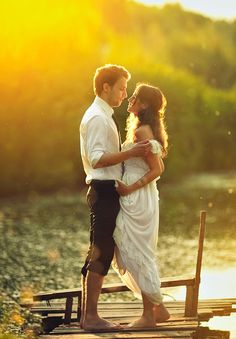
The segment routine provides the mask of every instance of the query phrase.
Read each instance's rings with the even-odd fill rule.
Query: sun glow
[[[207,269],[203,269],[202,272],[200,288],[199,293],[199,299],[224,298],[236,298],[236,268],[226,268],[228,269],[217,270]],[[184,287],[168,289],[168,294],[172,296],[177,300],[184,300],[186,291]]]
[[[3,28],[0,34],[0,40],[2,48],[0,54],[0,59],[2,64],[8,67],[11,65],[22,69],[28,64],[35,64],[36,69],[43,64],[49,64],[53,59],[56,63],[59,59],[62,63],[64,57],[72,50],[77,50],[84,53],[92,46],[87,45],[91,42],[91,36],[96,33],[93,29],[100,19],[95,9],[89,4],[82,2],[78,5],[78,1],[67,1],[63,0],[57,1],[50,1],[44,0],[37,2],[26,0],[21,1],[13,0],[1,3],[0,8],[0,20]]]

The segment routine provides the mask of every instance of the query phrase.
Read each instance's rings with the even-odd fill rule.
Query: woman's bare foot
[[[95,317],[88,317],[83,321],[82,328],[85,330],[89,331],[104,330],[120,330],[124,328],[119,324],[117,323],[113,323],[106,320],[97,316]]]
[[[161,304],[159,305],[155,305],[154,310],[155,319],[157,323],[161,323],[169,319],[170,317],[170,315],[168,311],[164,305],[165,304]]]
[[[143,316],[142,315],[139,319],[127,325],[128,328],[152,328],[156,327],[156,325],[155,318],[153,317],[148,318]]]

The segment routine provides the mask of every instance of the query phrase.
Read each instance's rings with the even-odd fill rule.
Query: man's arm
[[[140,142],[135,144],[131,149],[124,151],[113,153],[108,153],[107,150],[108,130],[109,126],[107,126],[106,121],[100,116],[95,116],[87,123],[87,139],[86,141],[88,153],[88,159],[91,165],[94,169],[116,165],[132,157],[144,157],[148,154],[151,149],[151,146],[148,140],[143,140]]]
[[[115,153],[104,153],[95,165],[94,168],[99,168],[111,166],[118,164],[132,157],[146,157],[149,152],[150,152],[151,146],[148,140],[143,140],[143,141],[136,143],[132,148],[128,150]]]

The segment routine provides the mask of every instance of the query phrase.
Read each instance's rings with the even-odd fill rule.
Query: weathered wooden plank
[[[114,301],[116,302],[99,302],[98,307],[100,309],[104,308],[115,309],[131,309],[142,308],[142,303],[140,302],[135,301],[127,302],[118,302]],[[233,304],[236,304],[236,299],[229,300],[227,299],[217,300],[219,299],[213,300],[215,299],[210,299],[208,300],[200,300],[199,302],[198,309],[204,308],[207,307],[216,308],[220,306],[221,307],[232,307]],[[166,305],[168,309],[175,308],[183,308],[184,306],[184,302],[182,301],[166,301],[165,304]],[[33,305],[33,308],[38,307],[49,307],[44,300],[41,302],[36,302],[32,304],[27,304],[27,306],[32,307]],[[61,301],[51,301],[50,303],[51,307],[63,307],[65,306],[65,302]],[[25,304],[23,305],[21,303],[21,306],[26,306]]]
[[[142,311],[142,307],[133,308],[105,306],[106,307],[98,307],[99,312],[102,312],[106,314],[111,312],[116,313],[132,313],[136,312],[140,313]],[[65,305],[62,304],[58,306],[57,307],[53,305],[49,307],[45,305],[40,307],[34,307],[29,310],[34,313],[38,313],[45,312],[52,313],[65,312]],[[206,305],[198,308],[198,313],[203,313],[207,311],[205,310],[211,310],[211,312],[218,312],[219,310],[223,310],[227,312],[233,312],[232,306],[230,305]],[[184,312],[183,308],[174,307],[170,308],[169,308],[167,304],[168,311],[172,314],[179,313],[177,314],[184,313]],[[72,313],[75,313],[77,310],[77,305],[72,306]]]
[[[140,335],[150,336],[157,337],[158,334],[164,336],[162,335],[168,336],[168,334],[174,335],[177,334],[181,334],[182,336],[185,334],[189,335],[195,332],[196,328],[193,329],[189,328],[180,329],[176,328],[170,329],[172,328],[159,328],[155,329],[151,328],[153,329],[127,329],[110,331],[104,332],[106,331],[97,331],[96,334],[97,335],[101,336],[103,334],[107,335],[109,333],[113,333],[114,337],[115,336],[119,335],[117,334],[136,337]],[[63,327],[58,327],[52,332],[52,336],[54,334],[79,334],[86,337],[93,334],[92,332],[87,332],[75,327],[69,328],[70,329]]]
[[[137,339],[157,339],[161,338],[170,339],[174,339],[176,338],[181,339],[192,338],[192,333],[191,331],[187,332],[178,331],[172,332],[165,332],[164,333],[160,332],[153,333],[147,332],[123,333],[119,332],[114,334],[115,333],[99,333],[99,338],[107,338],[111,339],[112,338],[124,339],[128,338],[133,339],[139,338]],[[63,339],[97,339],[98,335],[97,334],[89,333],[83,333],[78,334],[75,334],[63,335]],[[40,337],[43,339],[58,339],[58,335],[51,335],[49,336],[48,335]]]
[[[132,332],[122,331],[121,336],[116,335],[121,332],[115,332],[115,336],[103,336],[109,333],[97,333],[95,337],[91,337],[91,339],[100,337],[101,338],[129,338],[133,339],[152,338],[180,338],[182,337],[169,336],[169,332],[172,334],[178,332],[179,336],[182,331],[187,334],[187,331],[196,332],[200,321],[206,321],[215,315],[227,315],[231,313],[232,309],[232,303],[236,303],[236,299],[228,299],[218,300],[211,299],[207,300],[199,301],[198,316],[198,321],[196,318],[192,317],[187,318],[183,317],[184,309],[184,303],[180,301],[171,301],[166,303],[172,317],[167,321],[161,324],[158,324],[157,329],[144,330],[151,333],[150,336],[144,335],[142,338],[142,331],[138,330],[132,330]],[[132,321],[140,315],[142,307],[142,302],[120,302],[116,303],[106,302],[101,302],[99,305],[99,313],[107,319],[115,322],[119,322],[123,325],[125,325]],[[84,336],[88,334],[79,328],[79,324],[76,321],[77,304],[72,309],[73,322],[71,324],[64,327],[60,326],[56,328],[53,333],[61,336],[65,339],[67,335],[79,338],[90,339]],[[55,319],[55,313],[59,320],[65,313],[65,304],[56,302],[52,302],[52,306],[52,310],[47,319],[50,321],[50,318]],[[42,303],[38,303],[41,307],[42,311],[50,310],[51,308],[44,303],[44,307],[42,307]],[[151,336],[157,333],[164,336]],[[55,309],[55,305],[61,305]],[[191,336],[183,337],[184,338],[191,338]],[[52,335],[50,335],[50,339],[53,339]],[[140,336],[136,333],[141,333]]]
[[[113,317],[117,317],[121,318],[128,317],[136,317],[140,315],[141,313],[141,309],[111,309],[109,308],[107,309],[102,308],[98,310],[103,317],[108,317],[112,314]],[[203,308],[199,310],[198,311],[198,316],[200,319],[204,318],[208,317],[207,318],[211,317],[215,315],[229,315],[232,311],[231,307],[222,307],[218,308],[214,307],[215,308]],[[61,307],[59,308],[47,307],[43,307],[41,308],[35,308],[31,310],[34,313],[39,313],[43,315],[52,314],[63,314],[65,313],[65,309]],[[173,310],[169,310],[172,317],[175,316],[183,316],[183,310],[175,309],[171,309]],[[76,316],[77,312],[76,308],[74,307],[72,311],[72,317]]]
[[[223,308],[204,308],[200,310],[199,311],[198,315],[199,315],[207,313],[212,313],[214,315],[224,315],[226,313],[230,312],[230,309],[226,308],[227,309]]]
[[[66,300],[65,318],[65,323],[67,323],[65,324],[70,323],[71,319],[72,308],[73,304],[73,298],[68,296]]]
[[[195,284],[195,276],[191,275],[193,276],[187,276],[169,277],[165,277],[161,278],[161,287],[164,288],[168,287],[183,286],[189,286]]]
[[[46,300],[55,299],[65,298],[68,296],[74,297],[81,296],[81,288],[72,288],[74,289],[54,290],[53,290],[45,292],[40,292],[34,295],[33,298],[34,301]],[[125,284],[121,283],[115,283],[113,284],[108,284],[104,285],[102,289],[102,293],[109,293],[120,292],[129,291],[129,290]]]
[[[81,294],[81,288],[72,288],[74,289],[54,290],[43,292],[39,292],[33,296],[33,300],[35,301],[55,299],[65,298],[68,296],[74,297],[79,296],[80,298]],[[161,287],[165,287],[186,286],[193,285],[195,282],[195,277],[193,276],[180,276],[176,277],[165,277],[161,279]],[[115,283],[113,284],[108,284],[104,285],[102,289],[102,293],[110,293],[130,291],[128,287],[122,283]]]
[[[134,312],[122,314],[122,312],[115,313],[113,312],[102,312],[101,310],[100,315],[108,319],[113,319],[117,321],[125,323],[133,321],[136,318],[142,313],[138,312]],[[201,313],[198,314],[198,319],[201,321],[207,321],[214,316],[226,316],[231,314],[230,310],[225,310],[221,309],[214,312],[211,310],[206,310]],[[57,310],[53,310],[50,312],[37,312],[49,317],[50,315],[55,316],[55,315],[63,317],[65,313],[64,311]],[[77,313],[75,309],[72,314],[72,321],[77,320]],[[177,312],[173,314],[173,317],[182,316],[182,319],[184,319],[183,314],[183,312],[179,313],[178,314]]]
[[[170,331],[191,331],[193,332],[197,330],[198,324],[196,323],[190,322],[190,323],[183,325],[185,324],[180,324],[178,325],[174,324],[170,324],[170,326],[159,324],[156,328],[134,329],[136,328],[131,329],[125,328],[121,330],[114,330],[115,333],[120,332],[124,333],[135,332],[141,332],[143,331],[148,332],[152,332],[157,333],[155,332]],[[78,322],[77,324],[71,324],[67,327],[62,325],[56,328],[52,331],[52,334],[61,333],[69,334],[78,333],[84,333],[85,331],[80,329]],[[96,333],[103,333],[106,331],[101,331],[97,330]]]

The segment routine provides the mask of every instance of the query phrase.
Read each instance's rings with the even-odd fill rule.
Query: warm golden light
[[[218,270],[206,269],[202,269],[200,289],[199,292],[199,299],[209,299],[213,298],[217,299],[228,298],[236,298],[236,268],[228,268],[226,269]],[[172,296],[177,300],[184,300],[186,291],[184,286],[178,288],[168,289],[168,293]]]
[[[236,298],[236,268],[228,268],[220,270],[203,269],[199,294],[199,300],[206,299],[215,299],[232,298]],[[220,316],[214,317],[207,322],[202,324],[203,326],[207,326],[211,329],[220,330],[230,331],[232,339],[236,337],[236,305],[234,305],[234,312],[229,316]],[[172,296],[177,300],[184,300],[185,298],[186,289],[183,286],[178,288],[168,289],[168,294]],[[165,296],[166,300],[170,300],[169,296]]]
[[[90,46],[91,38],[94,34],[95,26],[99,25],[99,16],[95,9],[88,2],[67,1],[63,0],[57,1],[50,1],[44,0],[37,2],[26,0],[21,1],[13,0],[1,3],[0,14],[0,20],[3,28],[0,35],[1,46],[5,46],[0,53],[1,62],[8,67],[15,70],[22,69],[28,65],[33,66],[38,69],[41,65],[48,64],[53,61],[62,63],[69,51],[75,50],[80,51],[85,53]]]
[[[158,185],[160,189],[160,272],[167,272],[163,276],[186,275],[194,266],[197,246],[198,212],[207,209],[207,224],[203,255],[202,276],[199,298],[236,298],[235,237],[236,215],[235,211],[236,195],[235,119],[236,95],[235,22],[220,22],[186,11],[178,5],[149,7],[131,0],[5,0],[1,0],[0,5],[0,155],[1,162],[0,173],[0,228],[5,237],[0,237],[0,260],[3,264],[4,274],[0,275],[0,285],[7,288],[6,294],[18,297],[20,291],[20,302],[31,304],[34,291],[67,288],[77,286],[82,263],[87,253],[89,222],[86,200],[84,173],[79,152],[79,124],[83,114],[93,100],[93,76],[97,67],[107,63],[122,64],[129,70],[132,76],[128,84],[128,95],[132,93],[137,82],[147,82],[161,88],[167,98],[167,126],[170,139],[170,151],[165,163],[165,173]],[[163,290],[178,300],[185,299],[185,288]],[[121,129],[127,119],[127,100],[118,110]],[[14,323],[25,327],[20,313],[12,313]],[[182,1],[214,7],[210,1]],[[226,5],[228,0],[220,0],[224,7],[233,13],[232,7]],[[111,284],[119,278],[111,276]],[[216,318],[215,322],[219,324],[223,318]],[[25,328],[30,337],[31,329]],[[123,142],[126,133],[123,128]],[[235,322],[235,316],[228,317]]]
[[[231,337],[232,339],[236,338],[236,313],[234,313],[229,317],[213,317],[208,323],[209,328],[223,330],[232,332],[231,333]]]

